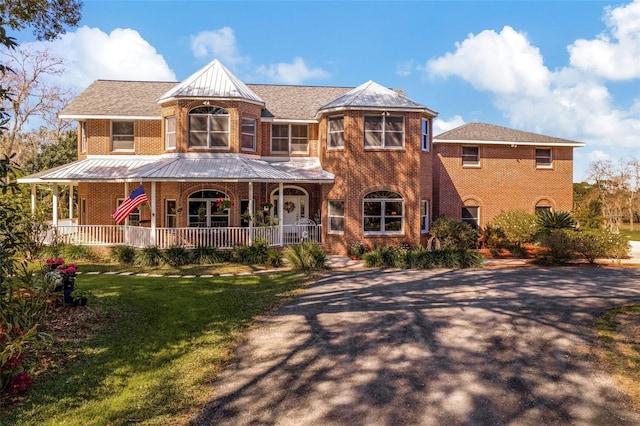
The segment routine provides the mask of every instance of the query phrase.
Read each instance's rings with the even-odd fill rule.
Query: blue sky
[[[403,89],[409,97],[440,113],[434,125],[436,134],[469,122],[480,121],[588,143],[575,151],[574,181],[582,181],[591,160],[640,158],[640,1],[343,1],[339,2],[293,1],[105,1],[85,0],[80,25],[52,43],[32,43],[31,33],[23,32],[16,37],[23,46],[48,49],[68,62],[63,82],[78,93],[95,79],[160,80],[182,80],[216,57],[246,83],[271,83],[317,85],[356,86],[370,79],[388,87]]]

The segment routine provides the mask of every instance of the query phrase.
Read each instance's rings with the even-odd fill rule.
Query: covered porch
[[[53,202],[51,225],[46,237],[46,243],[57,242],[84,245],[129,245],[137,247],[155,246],[162,248],[177,246],[188,248],[203,246],[222,248],[251,245],[256,240],[266,240],[270,246],[282,246],[308,240],[318,243],[322,242],[321,208],[323,185],[333,183],[333,175],[321,169],[318,158],[288,158],[268,159],[240,154],[175,154],[161,156],[93,157],[23,178],[18,181],[32,186],[32,210],[36,209],[36,185],[52,186]],[[117,225],[110,215],[125,198],[140,184],[149,198],[142,209],[132,212],[123,225]],[[69,185],[69,217],[63,219],[58,216],[58,189],[60,185]],[[220,200],[227,200],[221,207]]]

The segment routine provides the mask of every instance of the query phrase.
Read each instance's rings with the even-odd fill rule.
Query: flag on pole
[[[142,185],[138,187],[138,188],[131,192],[130,196],[126,199],[123,202],[112,214],[112,216],[117,224],[123,223],[130,214],[132,212],[141,204],[148,201],[148,198],[146,194]]]

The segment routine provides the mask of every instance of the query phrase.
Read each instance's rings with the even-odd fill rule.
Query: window
[[[256,120],[254,119],[242,118],[241,129],[241,147],[243,150],[256,151]]]
[[[462,221],[467,223],[475,229],[479,229],[479,206],[463,206],[462,209]]]
[[[177,223],[177,207],[176,200],[167,199],[165,202],[165,226],[168,228],[175,228]]]
[[[462,162],[463,166],[479,166],[480,163],[479,148],[478,146],[462,146]]]
[[[430,124],[429,120],[425,119],[422,119],[422,132],[421,147],[422,151],[430,151],[430,145],[429,130]]]
[[[112,151],[134,151],[134,121],[112,121]]]
[[[284,124],[272,124],[272,142],[271,151],[275,153],[308,153],[308,125]]]
[[[81,140],[80,146],[80,150],[83,154],[87,152],[87,126],[85,121],[81,121],[83,122],[80,122],[80,142]]]
[[[131,212],[127,219],[128,220],[123,223],[132,226],[140,226],[140,207],[137,208]],[[117,207],[119,207],[124,201],[124,199],[118,199],[117,202]]]
[[[535,155],[536,164],[536,168],[552,168],[552,148],[536,148]]]
[[[344,200],[328,200],[328,211],[329,233],[344,233]]]
[[[421,233],[428,233],[429,231],[429,201],[424,199],[421,203],[421,209],[420,213],[421,223]]]
[[[364,148],[402,148],[404,144],[404,116],[391,116],[384,112],[382,115],[372,115],[364,117]]]
[[[165,150],[171,150],[176,148],[176,120],[175,116],[165,118]]]
[[[203,106],[192,109],[189,113],[189,147],[194,148],[228,149],[229,145],[229,114],[225,109],[211,106]]]
[[[218,209],[217,202],[220,199],[228,199],[228,195],[220,191],[210,190],[206,190],[196,192],[190,195],[188,199],[188,227],[229,227],[229,209]]]
[[[328,118],[327,125],[328,126],[327,133],[327,144],[329,149],[339,149],[344,147],[344,116],[333,116]]]
[[[241,223],[241,227],[249,227],[252,215],[251,216],[250,205],[250,201],[248,200],[242,200],[240,201]]]
[[[364,197],[363,204],[363,229],[365,234],[399,234],[403,232],[404,203],[401,195],[397,193],[389,191],[377,191],[368,194]]]
[[[552,210],[553,209],[549,206],[536,206],[535,209],[535,213],[537,214],[541,214],[545,212],[551,212]]]

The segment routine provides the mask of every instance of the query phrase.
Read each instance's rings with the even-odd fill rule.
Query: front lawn
[[[25,398],[8,410],[4,405],[0,411],[0,424],[31,425],[48,425],[125,424],[136,422],[147,424],[184,424],[196,409],[206,402],[212,390],[212,381],[230,355],[239,336],[260,315],[278,306],[304,285],[305,276],[285,272],[281,273],[207,278],[183,278],[100,275],[80,275],[77,286],[91,291],[94,295],[87,308],[67,308],[70,314],[80,309],[93,310],[85,322],[97,322],[93,324],[78,323],[67,327],[77,327],[81,335],[89,329],[90,338],[77,342],[73,337],[58,341],[52,358],[47,361],[49,368],[39,375]]]
[[[634,223],[634,230],[630,232],[630,226],[628,223],[624,223],[619,226],[620,234],[626,237],[631,241],[640,241],[640,224],[636,223]]]

